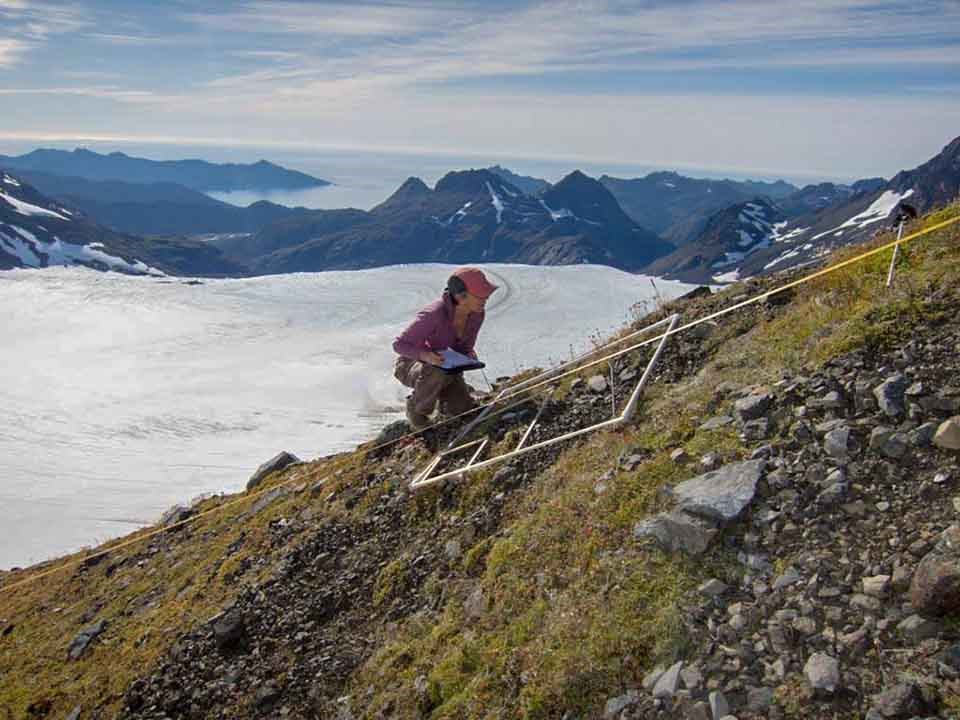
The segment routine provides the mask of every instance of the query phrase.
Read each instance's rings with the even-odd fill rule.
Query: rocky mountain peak
[[[631,226],[636,225],[624,212],[610,191],[597,180],[591,178],[579,170],[574,170],[544,194],[544,202],[554,210],[567,209],[574,215],[585,220],[600,223],[611,223],[621,226]]]
[[[491,171],[484,169],[471,169],[460,171],[451,171],[438,181],[434,190],[439,193],[448,193],[466,195],[475,195],[481,193],[487,193],[487,182],[496,189],[507,183],[503,179]],[[520,192],[510,187],[516,192]]]

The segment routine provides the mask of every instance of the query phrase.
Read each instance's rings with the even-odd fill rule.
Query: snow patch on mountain
[[[102,264],[114,270],[130,274],[161,276],[166,275],[161,271],[153,268],[138,260],[131,263],[119,257],[111,255],[104,251],[102,242],[85,245],[63,242],[55,235],[51,241],[42,241],[31,232],[18,226],[11,226],[0,228],[0,249],[14,255],[25,267],[36,268],[56,266]]]
[[[740,281],[740,269],[737,269],[724,273],[712,276],[713,282],[722,283],[734,283]]]
[[[466,216],[468,209],[472,206],[472,201],[468,201],[446,221],[446,225],[451,225],[459,219]]]
[[[842,236],[846,228],[856,227],[858,229],[862,229],[869,225],[886,219],[899,203],[912,195],[914,191],[912,188],[901,194],[891,190],[886,190],[864,211],[846,221],[838,226],[814,236],[813,241],[832,233],[836,237]]]
[[[2,178],[4,183],[10,185],[14,187],[20,187],[20,183],[16,179],[5,174],[4,173]]]
[[[63,220],[69,220],[68,217],[60,213],[25,202],[1,190],[0,191],[0,199],[10,205],[16,213],[27,216],[36,216],[51,217]]]
[[[543,207],[550,215],[552,220],[555,221],[561,220],[565,218],[575,218],[575,216],[568,208],[562,208],[558,210],[554,210],[547,205],[542,199],[538,200]]]
[[[495,191],[488,180],[485,184],[491,196],[491,200],[496,210],[497,216],[497,223],[500,224],[502,220],[502,215],[504,208],[503,202],[499,195]]]

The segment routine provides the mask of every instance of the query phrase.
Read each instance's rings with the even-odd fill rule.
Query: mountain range
[[[538,197],[529,195],[490,170],[470,170],[447,173],[432,189],[418,178],[409,178],[391,197],[369,211],[316,211],[311,218],[291,220],[268,227],[256,235],[255,242],[271,253],[250,260],[253,271],[263,273],[349,269],[412,262],[507,262],[537,264],[599,263],[636,271],[650,261],[673,250],[673,246],[637,224],[623,212],[611,194],[600,183],[579,172],[572,173]],[[317,221],[332,212],[353,212],[349,226],[319,227]],[[217,245],[230,257],[238,257],[233,247],[242,241],[226,239]]]
[[[159,235],[197,235],[219,233],[255,233],[269,224],[307,213],[305,208],[292,208],[265,201],[256,202],[246,207],[239,207],[216,199],[202,192],[178,183],[164,182],[139,183],[116,180],[92,180],[80,177],[58,175],[31,170],[16,170],[16,174],[46,196],[58,199],[78,209],[95,221],[119,232],[148,236]]]
[[[886,226],[896,207],[906,199],[922,212],[955,199],[960,189],[960,140],[956,138],[931,160],[890,180],[869,178],[847,185],[824,183],[798,188],[782,181],[771,183],[686,178],[675,173],[654,173],[638,179],[592,178],[576,170],[554,185],[498,167],[447,172],[433,187],[411,176],[384,202],[370,210],[310,210],[258,202],[244,209],[226,205],[182,184],[102,180],[7,169],[0,185],[0,268],[70,262],[137,273],[150,269],[176,274],[243,275],[360,268],[420,262],[564,264],[595,263],[692,282],[722,283],[818,261],[838,247],[864,239]],[[207,242],[184,236],[218,232]],[[57,241],[77,247],[72,250],[50,248]]]
[[[268,189],[295,190],[330,185],[330,182],[262,160],[252,164],[216,164],[197,159],[162,161],[134,157],[118,152],[103,155],[80,147],[71,152],[57,149],[38,149],[20,156],[0,156],[0,167],[16,171],[29,171],[101,181],[114,180],[135,183],[174,183],[200,191],[226,191]]]

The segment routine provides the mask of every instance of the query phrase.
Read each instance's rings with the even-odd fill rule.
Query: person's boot
[[[408,422],[413,430],[419,430],[425,428],[429,423],[429,417],[416,411],[409,399],[406,404],[406,417]]]

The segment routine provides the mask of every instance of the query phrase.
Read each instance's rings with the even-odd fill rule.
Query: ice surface
[[[69,218],[57,212],[50,210],[25,202],[6,193],[0,189],[0,201],[4,201],[13,207],[14,211],[21,215],[32,216],[46,216],[64,220],[68,220]]]
[[[362,271],[298,274],[186,284],[184,280],[102,273],[78,267],[0,272],[0,331],[5,343],[0,362],[0,452],[0,567],[23,564],[101,541],[155,520],[164,509],[204,493],[240,490],[258,465],[284,448],[306,459],[350,448],[373,437],[382,425],[399,417],[405,390],[392,377],[392,340],[421,307],[437,297],[453,267],[441,265],[413,265]],[[521,357],[544,366],[587,348],[593,330],[613,330],[626,320],[632,303],[653,300],[650,278],[599,266],[541,267],[484,265],[501,289],[492,296],[478,345],[489,379],[519,370]],[[670,299],[693,287],[657,279],[657,290]],[[469,373],[469,382],[484,387],[481,373]]]

